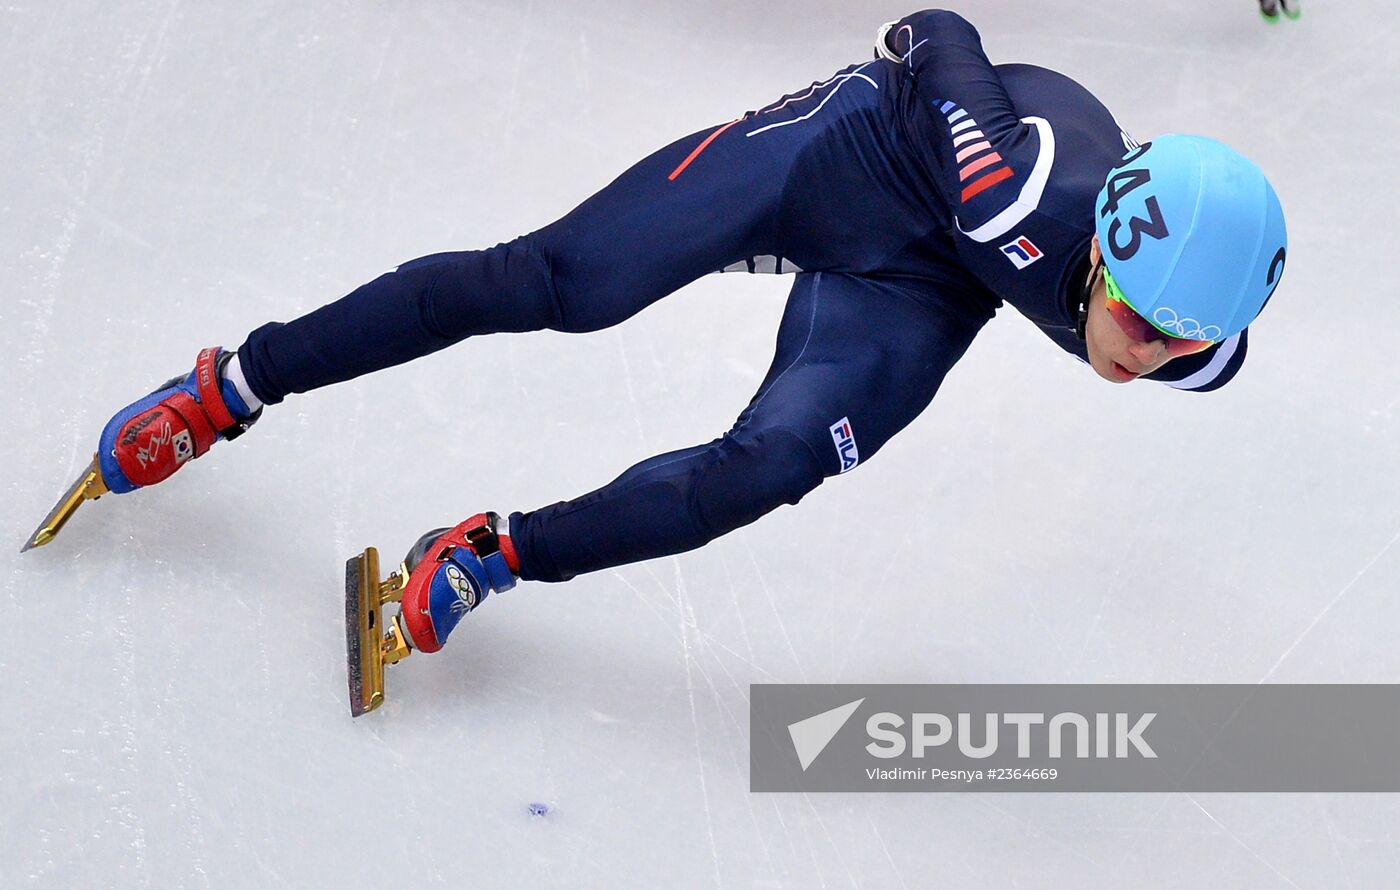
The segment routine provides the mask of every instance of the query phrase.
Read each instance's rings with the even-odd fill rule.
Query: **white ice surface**
[[[1308,0],[1302,22],[1264,26],[1249,0],[964,2],[993,60],[1042,63],[1082,80],[1141,138],[1169,130],[1214,134],[1258,160],[1272,175],[1290,216],[1288,277],[1255,332],[1242,376],[1213,396],[1102,383],[1008,310],[983,332],[929,411],[868,464],[745,530],[694,553],[551,585],[524,585],[473,615],[445,652],[391,669],[387,705],[352,723],[345,704],[341,565],[368,543],[397,554],[422,531],[483,509],[527,509],[593,488],[642,456],[707,440],[727,427],[763,375],[789,279],[711,276],[608,332],[484,337],[411,365],[287,401],[248,434],[153,490],[87,505],[53,545],[19,556],[17,547],[88,458],[109,412],[190,363],[203,344],[237,345],[254,325],[302,314],[415,255],[492,244],[553,220],[641,155],[868,56],[875,27],[914,7],[848,0],[652,4],[631,0],[178,3],[8,0],[0,8],[0,523],[3,624],[0,669],[0,887],[1107,887],[1370,888],[1397,885],[1400,799],[1383,795],[755,795],[747,791],[750,682],[1400,682],[1400,517],[1396,142],[1400,140],[1400,28],[1386,0]]]

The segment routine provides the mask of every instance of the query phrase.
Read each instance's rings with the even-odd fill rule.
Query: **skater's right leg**
[[[668,293],[765,243],[784,177],[784,158],[768,152],[744,152],[742,144],[715,146],[716,160],[728,160],[678,185],[666,177],[689,147],[685,139],[645,159],[560,221],[540,231],[490,249],[437,254],[410,261],[360,287],[346,297],[291,322],[267,324],[252,332],[236,354],[207,349],[197,369],[115,413],[99,442],[98,465],[107,490],[120,494],[162,481],[221,439],[236,437],[256,419],[263,404],[277,404],[289,393],[306,391],[411,360],[477,334],[548,329],[581,333],[618,323]]]
[[[526,236],[488,250],[435,254],[410,261],[363,285],[345,297],[286,324],[273,322],[254,330],[237,352],[251,388],[265,404],[278,404],[287,394],[304,392],[410,361],[480,333],[521,332],[554,327],[560,312],[549,266],[534,237]]]
[[[795,158],[749,144],[716,141],[705,151],[709,166],[693,165],[685,177],[668,178],[704,134],[695,134],[644,159],[562,219],[538,231],[485,250],[442,253],[410,261],[364,285],[347,296],[291,322],[267,324],[252,332],[238,353],[251,388],[264,403],[275,404],[291,393],[304,392],[408,361],[481,334],[549,329],[573,333],[594,331],[620,323],[685,284],[749,255],[775,253],[776,220],[788,167]]]
[[[898,128],[894,113],[897,68],[868,62],[722,126],[692,134],[643,159],[556,223],[491,249],[437,254],[403,264],[337,301],[286,324],[272,323],[253,331],[238,353],[252,390],[265,403],[411,360],[481,333],[539,331],[588,332],[617,324],[691,281],[754,257],[780,269],[860,271],[874,268],[937,224],[912,210],[904,191],[910,174],[892,172],[906,162],[890,154],[889,133]],[[830,219],[836,206],[861,224],[845,227]]]
[[[230,390],[231,419],[189,385],[156,400],[144,399],[118,412],[101,444],[100,467],[116,492],[156,483],[221,438],[231,438],[249,424],[260,405],[407,361],[477,334],[551,329],[569,332],[593,331],[618,323],[694,279],[756,257],[797,259],[804,269],[868,266],[902,248],[914,235],[891,208],[890,189],[899,187],[900,177],[868,178],[887,159],[880,133],[892,128],[889,72],[869,62],[720,127],[688,136],[642,160],[562,219],[537,232],[487,250],[435,254],[403,264],[337,301],[289,323],[264,325],[251,333],[232,361],[220,359],[210,392]],[[828,238],[805,222],[790,220],[794,195],[820,192],[863,221],[861,228]],[[170,464],[150,471],[143,461],[158,445],[139,430],[153,404],[162,405],[173,435],[189,432],[191,448],[179,452]]]

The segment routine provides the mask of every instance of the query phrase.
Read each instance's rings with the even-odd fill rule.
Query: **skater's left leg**
[[[459,619],[490,594],[513,586],[515,578],[558,582],[582,573],[691,550],[755,520],[783,504],[795,504],[824,479],[856,468],[922,411],[986,319],[931,289],[831,273],[799,274],[782,320],[774,362],[756,395],[729,432],[712,442],[644,460],[596,492],[503,520],[491,514],[476,517],[447,533],[430,533],[407,562],[412,571],[403,600],[403,619],[415,647],[436,652]]]

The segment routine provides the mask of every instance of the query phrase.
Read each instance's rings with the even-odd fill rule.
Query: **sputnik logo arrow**
[[[794,723],[787,726],[803,772],[816,759],[862,703],[865,698],[861,698]]]

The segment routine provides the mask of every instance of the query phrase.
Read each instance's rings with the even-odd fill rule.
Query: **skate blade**
[[[407,573],[404,567],[382,582],[379,577],[379,560],[377,550],[370,546],[359,556],[346,560],[346,605],[347,673],[351,715],[357,717],[380,706],[384,698],[384,665],[398,662],[409,654],[403,630],[396,619],[384,626],[382,606],[400,600]]]
[[[100,473],[98,457],[95,453],[89,466],[68,489],[23,546],[20,552],[25,552],[35,547],[41,546],[51,541],[73,515],[84,500],[95,500],[109,491]]]

